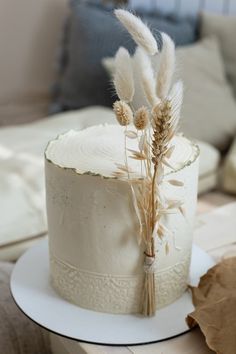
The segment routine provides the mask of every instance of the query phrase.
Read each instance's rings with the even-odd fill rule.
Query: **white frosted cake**
[[[51,283],[56,291],[65,299],[79,306],[90,310],[116,314],[140,313],[146,316],[153,316],[157,310],[172,303],[186,291],[191,254],[193,226],[197,195],[198,165],[198,148],[183,136],[177,135],[183,98],[183,84],[181,80],[173,82],[175,67],[175,44],[166,33],[160,33],[161,39],[158,43],[148,27],[135,15],[123,9],[115,9],[115,15],[128,32],[137,45],[133,56],[123,47],[118,48],[114,58],[113,83],[117,98],[113,105],[114,115],[119,125],[103,125],[91,127],[80,131],[70,131],[50,142],[45,152],[46,170],[47,210],[48,215]]]
[[[113,177],[117,164],[124,164],[124,128],[115,124],[94,126],[80,131],[70,131],[51,141],[45,151],[47,205],[49,236],[51,282],[57,293],[67,300],[81,307],[92,310],[110,313],[124,314],[140,312],[144,272],[143,268],[144,256],[144,248],[137,243],[138,221],[132,199],[132,193],[129,181]],[[185,184],[178,188],[168,183],[163,183],[163,192],[171,199],[180,199],[183,203],[185,214],[180,213],[166,214],[163,223],[171,233],[169,241],[169,251],[168,255],[157,238],[155,245],[157,254],[155,264],[156,309],[161,308],[173,302],[183,294],[187,286],[192,244],[193,225],[196,206],[198,171],[198,148],[185,137],[177,136],[172,139],[175,149],[168,163],[174,168],[164,167],[164,182],[169,179],[180,180]],[[140,161],[128,157],[128,162],[133,172],[131,178],[140,179]],[[128,138],[127,148],[137,150],[137,140]]]

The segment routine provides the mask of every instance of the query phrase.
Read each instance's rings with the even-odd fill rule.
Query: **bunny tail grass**
[[[158,52],[158,48],[157,43],[149,28],[143,23],[141,19],[134,15],[130,12],[122,9],[118,9],[114,11],[115,15],[117,18],[127,30],[130,34],[136,43],[141,47],[150,55],[154,55]]]
[[[142,49],[142,48],[138,47],[136,50],[135,55],[139,68],[139,74],[142,87],[145,94],[146,99],[148,103],[151,107],[156,105],[161,102],[160,101],[157,96],[156,94],[155,83],[154,74],[150,58],[149,57]]]
[[[115,68],[114,83],[115,89],[120,100],[127,102],[131,102],[133,98],[134,94],[134,85],[133,72],[131,59],[129,53],[125,48],[121,47],[120,47],[116,54],[115,59]]]
[[[166,99],[170,89],[175,68],[175,47],[174,43],[170,37],[165,33],[162,33],[163,46],[160,59],[160,65],[157,78],[157,85],[156,83],[157,91],[157,95],[162,99]]]
[[[180,116],[183,99],[183,84],[181,80],[178,80],[173,86],[168,97],[168,99],[171,103],[172,109],[171,107],[172,120],[175,122],[176,126],[177,126],[180,119]]]

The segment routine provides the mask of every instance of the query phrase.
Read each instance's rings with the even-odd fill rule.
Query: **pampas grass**
[[[136,43],[142,48],[150,55],[154,55],[158,52],[158,48],[157,43],[149,28],[137,17],[131,13],[122,9],[117,9],[114,13],[119,20],[128,31]]]
[[[127,102],[131,102],[133,98],[134,94],[134,86],[133,73],[131,59],[129,53],[125,48],[121,47],[120,47],[116,54],[115,59],[115,68],[114,83],[115,89],[119,98],[124,101]]]
[[[171,87],[172,81],[173,76],[175,68],[175,47],[174,43],[170,37],[166,34],[162,32],[163,47],[161,52],[160,63],[159,69],[157,77],[157,86],[156,91],[157,89],[157,94],[161,99],[165,99],[167,96]]]

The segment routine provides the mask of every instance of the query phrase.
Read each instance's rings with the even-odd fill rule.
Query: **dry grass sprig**
[[[150,58],[149,57],[141,48],[137,48],[137,49],[135,53],[136,58],[139,68],[139,72],[140,80],[146,99],[148,103],[151,107],[160,103],[160,99],[158,98],[156,94],[156,90],[154,74]]]
[[[131,157],[130,158],[138,160],[145,160],[147,159],[147,155],[146,157],[145,153],[137,151],[130,149],[127,150],[129,151],[133,154],[129,156]]]
[[[115,89],[117,94],[120,99],[126,102],[131,102],[133,98],[134,94],[134,85],[133,72],[131,59],[129,53],[125,48],[121,47],[120,47],[116,54],[115,59],[115,66],[114,83]]]
[[[168,99],[171,103],[172,107],[171,112],[173,122],[176,126],[177,128],[178,121],[179,123],[181,109],[183,100],[183,84],[181,80],[177,82],[173,85],[173,86],[168,97]]]
[[[123,172],[129,173],[133,173],[133,172],[128,166],[117,163],[116,165],[117,165],[118,170],[122,171]]]
[[[163,33],[162,34],[163,48],[162,48],[160,60],[160,64],[157,79],[157,86],[156,91],[158,96],[162,99],[166,99],[170,89],[175,68],[175,47],[174,43],[170,37],[167,34]]]
[[[144,24],[141,19],[134,15],[130,12],[122,9],[118,9],[114,11],[115,14],[118,19],[128,31],[136,43],[148,53],[148,54],[153,55],[157,53],[158,52],[158,48],[157,43],[155,39],[147,25]]]
[[[130,107],[126,102],[122,101],[116,101],[113,105],[113,109],[115,113],[117,120],[121,126],[126,126],[130,124],[133,119],[133,113]]]
[[[147,108],[143,106],[137,110],[134,117],[134,126],[135,126],[137,130],[144,130],[147,126],[149,122],[149,112]]]

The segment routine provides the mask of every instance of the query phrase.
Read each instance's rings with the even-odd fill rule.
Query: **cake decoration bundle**
[[[120,48],[115,56],[114,85],[119,99],[114,103],[113,110],[119,124],[103,124],[92,126],[82,130],[71,130],[50,141],[45,152],[46,192],[49,235],[50,267],[51,284],[57,293],[69,302],[89,310],[115,314],[141,314],[151,316],[158,310],[174,302],[186,291],[191,257],[193,225],[196,206],[198,173],[198,147],[182,135],[176,135],[182,102],[183,86],[180,81],[172,84],[175,67],[175,47],[171,38],[162,32],[162,49],[158,49],[158,43],[149,29],[139,18],[124,10],[116,10],[115,15],[128,31],[137,44],[137,48],[132,58],[126,48]]]
[[[168,161],[174,149],[171,141],[177,130],[180,114],[183,92],[183,86],[181,80],[171,87],[175,66],[175,45],[167,34],[162,34],[163,46],[157,73],[154,72],[150,56],[154,57],[157,66],[159,52],[157,42],[148,27],[138,18],[128,11],[122,10],[115,10],[116,16],[129,32],[137,44],[135,55],[136,64],[139,68],[139,85],[146,99],[146,106],[139,107],[136,111],[133,107],[132,102],[135,92],[132,64],[132,60],[127,50],[121,47],[115,57],[114,87],[119,98],[114,104],[114,111],[120,125],[125,127],[125,139],[137,139],[139,149],[136,151],[125,148],[125,155],[130,154],[131,159],[140,160],[141,178],[137,180],[132,178],[132,171],[129,167],[127,156],[125,158],[125,165],[118,166],[118,171],[113,175],[123,178],[128,178],[133,194],[133,199],[140,225],[140,233],[139,242],[144,242],[145,250],[144,269],[145,273],[143,306],[142,313],[149,316],[154,314],[156,309],[155,298],[155,289],[154,266],[156,254],[155,245],[156,236],[165,244],[166,254],[169,250],[168,239],[169,232],[161,221],[164,214],[180,211],[184,216],[184,209],[181,200],[168,200],[161,192],[163,180],[163,164],[171,167]],[[177,187],[184,186],[182,181],[171,179],[167,182]],[[131,122],[136,129],[129,129]]]

